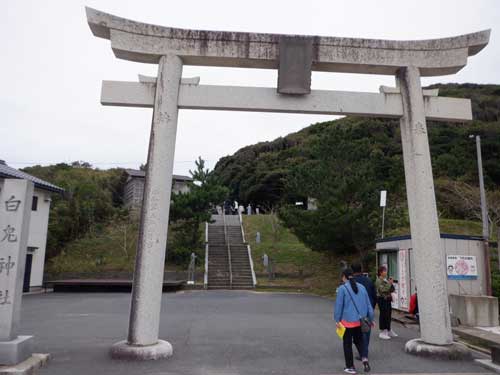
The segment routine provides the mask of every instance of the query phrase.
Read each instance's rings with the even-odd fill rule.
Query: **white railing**
[[[253,261],[251,252],[251,248],[249,244],[246,242],[245,238],[245,234],[243,226],[243,222],[241,213],[239,213],[239,218],[242,236],[243,243],[247,245],[247,249],[252,275],[252,277],[254,288],[257,284],[256,276],[255,274]]]
[[[229,239],[227,232],[227,230],[225,213],[223,210],[223,220],[224,232],[225,240],[227,247],[228,256],[229,274],[229,288],[232,289],[232,266],[230,246]]]
[[[238,215],[239,215],[239,219],[241,230],[243,243],[246,243],[244,230],[243,227],[243,222],[241,212],[239,212]]]
[[[207,289],[208,285],[208,261],[209,257],[208,253],[209,248],[208,243],[208,222],[206,222],[205,229],[205,265],[204,284],[204,288]]]
[[[250,245],[247,244],[247,248],[250,265],[252,274],[252,277],[254,288],[257,284],[256,276],[255,274],[253,261],[251,252],[251,248]]]

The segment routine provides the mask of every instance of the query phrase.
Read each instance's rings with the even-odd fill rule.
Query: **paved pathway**
[[[130,294],[61,294],[29,295],[24,298],[21,333],[35,335],[37,352],[51,352],[52,358],[41,374],[59,375],[136,374],[163,375],[254,375],[259,374],[308,375],[341,373],[344,365],[341,342],[336,336],[332,319],[332,301],[324,298],[295,294],[262,293],[239,291],[192,291],[173,294],[164,294],[160,336],[173,344],[174,356],[168,360],[138,363],[111,360],[107,354],[110,344],[126,337]],[[473,362],[442,362],[414,357],[404,353],[404,343],[416,335],[416,330],[395,326],[401,337],[388,342],[373,338],[371,346],[373,374],[392,373],[479,373],[485,371]]]

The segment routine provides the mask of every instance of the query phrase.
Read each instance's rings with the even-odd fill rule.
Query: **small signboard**
[[[382,190],[380,193],[380,207],[385,207],[386,205],[387,192],[386,190]]]
[[[476,256],[462,255],[447,255],[447,275],[448,279],[453,280],[466,280],[477,279],[478,275],[477,268]]]

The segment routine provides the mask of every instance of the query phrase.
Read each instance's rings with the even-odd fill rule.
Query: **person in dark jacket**
[[[353,279],[358,283],[364,286],[368,294],[371,305],[374,310],[377,300],[376,295],[376,291],[374,283],[366,276],[362,272],[362,268],[361,264],[357,263],[353,263],[351,266],[353,273]],[[359,354],[362,361],[368,361],[369,346],[371,333],[371,329],[369,332],[363,333],[363,339],[362,350]]]

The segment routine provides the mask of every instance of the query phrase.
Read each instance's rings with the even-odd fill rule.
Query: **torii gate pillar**
[[[416,283],[418,287],[420,317],[426,323],[421,325],[421,339],[411,340],[406,345],[406,351],[413,353],[425,353],[448,358],[468,356],[468,351],[462,346],[453,343],[453,338],[451,329],[444,257],[440,235],[429,146],[425,114],[425,108],[420,79],[420,73],[418,67],[409,67],[398,70],[396,77],[396,82],[400,89],[403,103],[403,115],[400,120],[405,175],[412,241],[415,257]]]
[[[171,344],[158,338],[160,320],[163,279],[170,205],[178,112],[178,95],[182,72],[182,60],[174,54],[160,57],[156,85],[153,118],[151,128],[143,202],[141,213],[141,223],[134,274],[128,336],[127,340],[117,342],[111,349],[111,355],[115,358],[138,359],[142,360],[163,358],[171,356],[173,352]]]

